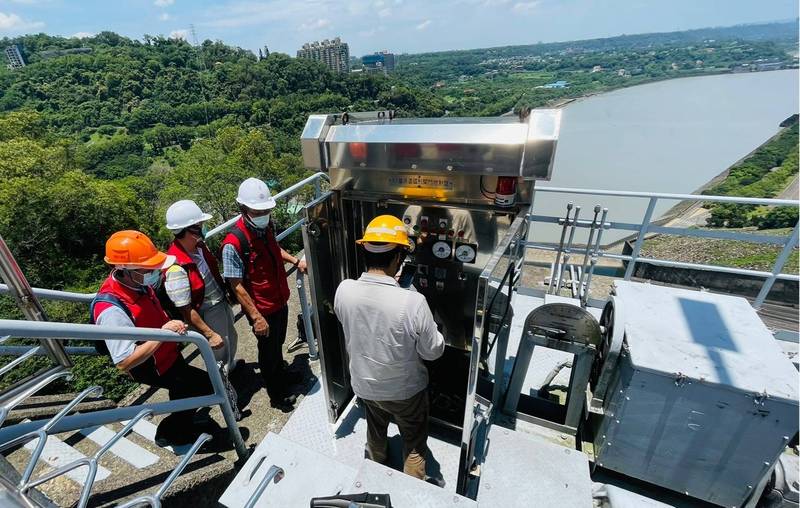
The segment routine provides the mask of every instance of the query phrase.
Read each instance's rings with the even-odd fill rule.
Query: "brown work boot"
[[[424,456],[414,451],[412,451],[405,460],[403,472],[408,475],[415,477],[421,480],[425,480],[425,476],[426,464]]]

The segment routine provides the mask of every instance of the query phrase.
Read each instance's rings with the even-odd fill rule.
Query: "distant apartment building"
[[[397,61],[396,55],[385,50],[369,55],[363,56],[361,60],[362,65],[365,72],[381,72],[388,73],[394,71]]]
[[[8,61],[7,67],[10,69],[15,69],[25,67],[25,62],[19,49],[17,45],[13,45],[5,48],[5,54]]]
[[[349,72],[350,64],[349,47],[347,43],[342,42],[340,38],[338,37],[331,40],[318,41],[304,44],[302,48],[297,51],[297,57],[315,60],[323,63],[329,68],[335,72],[345,73]]]

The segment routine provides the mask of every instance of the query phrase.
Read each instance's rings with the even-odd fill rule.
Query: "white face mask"
[[[256,228],[265,229],[269,225],[270,217],[270,213],[265,215],[256,217],[250,217],[250,220]]]

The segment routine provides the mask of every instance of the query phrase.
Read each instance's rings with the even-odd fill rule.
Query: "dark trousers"
[[[425,478],[425,459],[427,452],[427,445],[429,406],[427,388],[408,399],[396,401],[373,401],[362,399],[364,404],[367,423],[367,454],[370,459],[383,464],[388,461],[388,440],[387,436],[388,426],[392,417],[399,429],[403,444],[404,473],[421,479]]]
[[[284,306],[282,309],[265,316],[269,327],[268,336],[256,336],[257,342],[259,367],[271,402],[277,403],[288,395],[287,390],[286,370],[283,357],[282,347],[285,341],[288,322],[288,306]]]
[[[176,360],[169,370],[162,375],[158,374],[152,357],[129,372],[135,381],[151,386],[167,389],[170,400],[175,400],[212,394],[213,390],[208,374],[203,370],[188,364],[180,353]],[[158,427],[157,436],[171,437],[177,435],[184,434],[193,427],[192,419],[196,409],[168,414],[161,422]]]

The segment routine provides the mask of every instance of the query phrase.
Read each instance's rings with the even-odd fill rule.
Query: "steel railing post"
[[[625,280],[630,280],[634,270],[635,265],[640,253],[642,245],[644,241],[658,198],[656,197],[651,197],[648,204],[633,250],[631,254],[631,259],[627,267],[624,277]]]
[[[306,295],[304,275],[297,269],[296,276],[296,289],[297,287],[300,302],[304,328],[309,352],[309,358],[314,361],[318,356],[318,350],[311,317],[311,309]]]
[[[28,320],[35,321],[47,321],[47,315],[39,300],[34,294],[30,285],[1,235],[0,236],[0,276],[5,282],[20,309]],[[71,367],[72,363],[61,341],[52,339],[40,340],[42,345],[48,352],[52,360],[62,366],[67,368]]]
[[[800,220],[793,229],[792,233],[787,239],[785,244],[781,252],[773,265],[772,273],[770,277],[766,278],[754,302],[753,307],[758,310],[763,304],[779,274],[780,274],[793,249],[798,242],[798,234],[800,230]]]
[[[218,368],[217,363],[210,346],[206,339],[194,332],[189,332],[187,336],[199,349],[215,393],[220,399],[220,408],[238,457],[242,459],[246,458],[248,454],[247,448],[239,430],[230,402],[227,395],[227,391]]]

